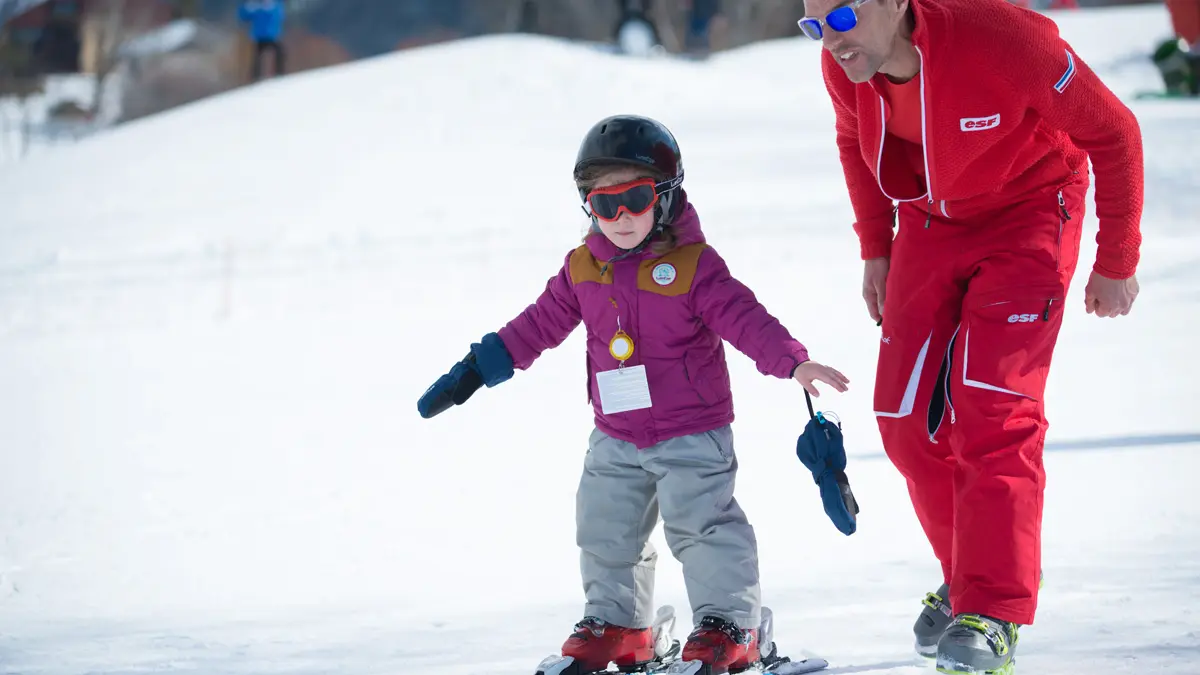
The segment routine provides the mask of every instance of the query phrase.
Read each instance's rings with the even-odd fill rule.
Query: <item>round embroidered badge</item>
[[[666,263],[661,263],[652,269],[652,277],[655,283],[662,286],[669,285],[675,281],[677,274],[676,270],[673,265]]]

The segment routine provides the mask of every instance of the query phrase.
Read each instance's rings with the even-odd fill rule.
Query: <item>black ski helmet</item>
[[[660,225],[671,224],[684,204],[678,193],[684,178],[684,172],[679,145],[671,132],[661,123],[648,117],[633,115],[615,115],[599,121],[586,134],[578,150],[573,176],[578,180],[584,170],[595,164],[620,164],[653,169],[664,179],[655,187],[660,196],[656,212],[656,222]],[[580,188],[580,198],[586,201],[587,191]]]

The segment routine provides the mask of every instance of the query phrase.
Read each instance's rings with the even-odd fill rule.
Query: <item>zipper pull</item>
[[[1062,191],[1058,191],[1058,203],[1060,207],[1060,210],[1065,220],[1070,220],[1071,218],[1065,206],[1065,200]]]
[[[924,228],[929,229],[932,217],[932,209],[933,201],[934,200],[930,199],[927,204],[927,218]]]
[[[1046,307],[1043,313],[1043,320],[1048,322],[1050,317],[1050,312],[1053,301],[1053,298],[1049,298],[1047,302]]]

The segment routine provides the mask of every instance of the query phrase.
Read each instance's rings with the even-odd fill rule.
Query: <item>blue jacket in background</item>
[[[248,0],[239,6],[238,14],[240,21],[250,23],[250,37],[256,41],[277,41],[281,33],[284,16],[284,6],[282,0]]]

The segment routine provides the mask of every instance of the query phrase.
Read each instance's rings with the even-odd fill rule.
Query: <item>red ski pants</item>
[[[1173,29],[1177,37],[1184,39],[1194,50],[1200,43],[1200,0],[1166,0],[1166,6],[1170,16]]]
[[[874,405],[886,453],[906,480],[915,512],[942,566],[954,613],[976,613],[1025,625],[1034,622],[1041,565],[1040,538],[1045,477],[1042,458],[1046,422],[1042,398],[1062,319],[1063,303],[1078,259],[1087,184],[1083,181],[982,216],[961,221],[927,213],[922,202],[901,204],[886,289]]]

